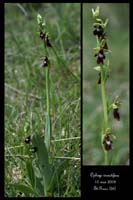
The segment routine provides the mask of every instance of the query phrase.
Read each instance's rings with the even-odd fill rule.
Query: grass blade
[[[30,197],[30,195],[35,195],[34,198],[35,196],[38,197],[39,195],[36,191],[31,188],[29,187],[31,186],[27,186],[23,184],[14,183],[16,184],[10,184],[10,187],[14,187],[15,189],[24,193],[26,197]]]
[[[29,179],[31,184],[34,189],[35,187],[35,176],[33,167],[31,161],[27,160],[26,163],[26,167]]]

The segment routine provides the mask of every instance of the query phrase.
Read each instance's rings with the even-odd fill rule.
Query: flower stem
[[[51,125],[50,109],[50,82],[49,78],[50,74],[50,64],[48,64],[48,66],[46,68],[46,102],[47,110],[46,123],[45,130],[44,141],[46,145],[48,152],[50,148],[51,136],[52,133],[50,132],[52,132]],[[46,44],[44,44],[45,52],[46,56],[49,57],[48,50]]]
[[[105,130],[108,126],[108,114],[107,103],[106,92],[105,87],[105,83],[104,72],[103,65],[101,65],[101,89],[102,101],[103,105],[104,117],[104,128]]]
[[[108,111],[107,102],[106,93],[105,84],[104,69],[102,64],[101,67],[101,93],[103,106],[104,118],[104,128],[102,132],[102,136],[101,136],[102,138],[104,133],[105,135],[105,132],[108,126]],[[104,156],[104,164],[107,165],[109,164],[108,155],[108,153],[104,148],[103,146]],[[102,147],[103,145],[103,140],[102,142]]]
[[[51,125],[50,110],[50,88],[49,73],[49,65],[46,69],[46,97],[47,111],[46,122],[45,137],[44,136],[45,140],[44,138],[47,148],[48,151],[50,147],[51,133]]]
[[[100,78],[99,76],[98,84],[101,84],[101,95],[103,107],[103,124],[101,132],[101,145],[103,149],[104,155],[104,163],[105,165],[109,165],[109,156],[108,151],[112,149],[112,142],[110,134],[110,128],[107,126],[109,125],[108,122],[109,109],[106,93],[106,89],[105,84],[108,77],[109,67],[109,60],[106,59],[106,57],[105,53],[109,54],[109,51],[107,43],[106,27],[108,22],[108,19],[106,19],[105,24],[102,19],[99,18],[99,11],[100,7],[98,7],[94,10],[93,8],[92,10],[92,14],[94,19],[93,28],[94,26],[93,35],[95,35],[96,36],[97,46],[98,47],[94,48],[95,52],[95,58],[97,55],[97,64],[101,65],[100,66]],[[95,69],[99,71],[99,67],[98,65]],[[106,60],[106,65],[104,65],[104,63]]]
[[[107,165],[109,165],[108,154],[108,152],[104,150],[105,158],[104,164]]]
[[[47,104],[47,115],[50,116],[50,100],[49,87],[49,67],[47,67],[46,70],[46,90]]]

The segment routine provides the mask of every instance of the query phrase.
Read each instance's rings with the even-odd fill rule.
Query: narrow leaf
[[[59,178],[63,172],[64,170],[68,165],[68,160],[63,160],[65,161],[62,161],[58,164],[54,170],[50,183],[48,188],[48,192],[49,190],[50,192],[54,190],[54,189],[57,184],[57,176]]]
[[[49,161],[47,149],[45,143],[43,141],[43,137],[42,139],[40,135],[33,135],[32,142],[35,147],[37,147],[37,151],[38,163],[41,174],[44,180],[44,185],[45,183],[44,187],[47,188],[50,182],[52,172],[51,171],[51,167],[49,163]]]
[[[26,167],[29,179],[31,184],[34,189],[35,186],[35,179],[34,170],[32,164],[30,160],[27,160],[26,163]]]

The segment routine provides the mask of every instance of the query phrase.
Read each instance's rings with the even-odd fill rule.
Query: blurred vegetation
[[[93,69],[96,65],[96,60],[93,49],[96,47],[96,39],[93,35],[93,21],[91,9],[100,6],[100,15],[102,19],[108,18],[109,22],[107,28],[108,45],[111,52],[109,57],[110,61],[110,70],[111,68],[110,76],[107,82],[106,89],[107,87],[107,96],[110,104],[116,95],[120,96],[122,103],[120,110],[121,119],[119,123],[113,118],[113,114],[110,112],[109,119],[112,130],[112,133],[117,137],[113,141],[113,150],[109,153],[114,165],[129,165],[129,4],[125,3],[117,4],[109,3],[103,4],[105,3],[98,4],[84,3],[83,6],[83,165],[103,165],[103,153],[101,145],[101,137],[100,137],[103,118],[103,113],[101,97],[100,85],[97,84],[98,78],[98,72]]]
[[[50,77],[50,95],[52,104],[51,107],[52,129],[53,131],[52,140],[63,140],[59,142],[53,142],[51,149],[53,158],[60,157],[65,157],[69,154],[68,165],[61,177],[53,196],[62,196],[67,197],[69,196],[76,197],[80,196],[80,59],[80,4],[68,3],[6,3],[5,6],[5,196],[12,197],[16,196],[18,191],[10,187],[10,184],[15,183],[23,183],[28,184],[27,172],[26,171],[25,161],[29,155],[29,150],[24,142],[26,136],[31,135],[36,132],[44,135],[46,112],[45,74],[45,70],[42,66],[44,55],[44,48],[37,32],[38,31],[37,14],[40,13],[45,20],[47,29],[49,33],[51,43],[54,47],[61,62],[59,63],[57,58],[54,53],[51,52],[49,59],[51,64]]]

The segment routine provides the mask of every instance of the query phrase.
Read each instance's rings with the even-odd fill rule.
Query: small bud
[[[92,11],[93,17],[95,18],[99,16],[99,12],[100,8],[98,5],[97,8],[94,10],[93,8]]]
[[[40,26],[42,23],[42,17],[39,13],[37,16],[37,21]]]
[[[116,96],[114,100],[114,104],[118,107],[120,107],[121,103],[122,104],[120,100],[119,101],[119,96]]]

